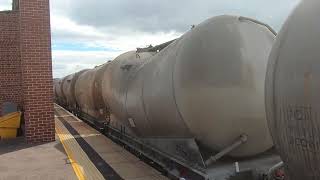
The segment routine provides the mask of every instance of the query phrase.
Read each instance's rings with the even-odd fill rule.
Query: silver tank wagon
[[[288,19],[279,33],[275,44],[272,50],[268,67],[268,73],[266,81],[266,90],[267,110],[269,125],[274,142],[286,167],[289,180],[315,180],[320,179],[320,143],[319,139],[320,129],[320,122],[319,118],[320,108],[320,53],[319,49],[320,45],[320,1],[312,0],[304,0]]]
[[[273,143],[269,134],[267,125],[264,102],[264,82],[268,56],[274,41],[275,35],[267,28],[248,19],[231,16],[220,16],[205,21],[172,43],[167,47],[155,55],[132,52],[122,54],[110,63],[103,74],[102,83],[102,96],[105,103],[109,106],[115,120],[142,137],[194,137],[207,146],[219,151],[231,144],[242,135],[248,136],[248,141],[240,147],[230,153],[234,156],[250,156],[258,154],[272,147]]]

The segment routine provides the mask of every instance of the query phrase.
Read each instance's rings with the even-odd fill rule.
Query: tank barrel
[[[319,51],[320,43],[320,22],[318,17],[320,16],[320,1],[314,0],[303,0],[296,8],[286,21],[278,34],[270,55],[266,80],[266,109],[269,128],[276,148],[285,164],[286,179],[295,180],[311,180],[320,179],[320,143],[319,139],[320,129],[320,122],[319,118],[320,108],[320,55]]]

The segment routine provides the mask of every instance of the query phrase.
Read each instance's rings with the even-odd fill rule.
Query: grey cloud
[[[279,30],[282,24],[290,13],[299,0],[194,0],[163,0],[159,1],[151,0],[51,0],[51,9],[52,17],[57,16],[63,17],[53,24],[53,45],[56,42],[90,43],[95,42],[114,46],[123,50],[134,48],[149,41],[142,40],[138,46],[136,40],[147,35],[157,36],[155,32],[166,32],[175,31],[179,34],[188,30],[191,25],[200,23],[206,19],[216,15],[227,14],[240,15],[255,18],[269,24],[277,30]],[[109,54],[100,54],[103,52],[68,52],[68,53],[53,51],[54,77],[61,77],[84,68],[89,68],[102,63],[116,56],[121,53]],[[91,28],[99,33],[89,32],[77,25],[83,25]],[[64,19],[70,19],[73,25],[65,23]],[[78,31],[72,31],[78,28]]]
[[[268,23],[277,29],[279,29],[281,25],[294,6],[299,0],[284,0],[280,1],[274,0],[191,0],[134,0],[67,0],[68,6],[63,5],[65,9],[64,13],[77,23],[89,25],[99,28],[125,29],[127,30],[147,32],[165,32],[175,30],[173,31],[183,32],[189,29],[192,24],[197,24],[210,17],[223,14],[230,14],[248,16],[261,20]]]
[[[64,70],[65,69],[65,65],[61,64],[53,64],[53,69],[58,70]]]
[[[60,30],[54,30],[56,31],[52,31],[52,38],[56,41],[65,41],[70,42],[74,41],[79,42],[89,42],[93,40],[101,39],[102,37],[92,34],[80,34],[75,32],[71,32]],[[104,38],[103,40],[109,41],[114,39],[111,37],[103,37]]]

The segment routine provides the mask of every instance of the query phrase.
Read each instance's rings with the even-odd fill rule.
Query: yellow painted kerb
[[[63,135],[64,136],[58,128],[55,128],[57,134],[60,140],[60,141],[62,144],[68,157],[71,164],[75,173],[79,180],[85,180],[85,178],[84,174],[80,165],[75,161],[71,152],[68,148],[64,142],[65,137],[64,139]]]

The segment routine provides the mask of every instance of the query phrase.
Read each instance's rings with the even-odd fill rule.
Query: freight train
[[[216,180],[229,179],[261,180],[272,179],[270,175],[281,160],[278,155],[274,152],[272,139],[269,132],[265,108],[265,81],[269,54],[275,39],[276,34],[269,26],[256,20],[244,17],[224,15],[211,18],[196,26],[179,38],[154,47],[142,48],[122,54],[111,61],[91,69],[83,70],[54,81],[54,89],[56,102],[87,121],[104,131],[108,128],[108,134],[144,155],[165,167],[175,177],[183,177],[189,179],[212,179]],[[186,175],[181,175],[180,168],[184,167],[193,172]],[[164,158],[152,156],[146,152],[148,148]]]

